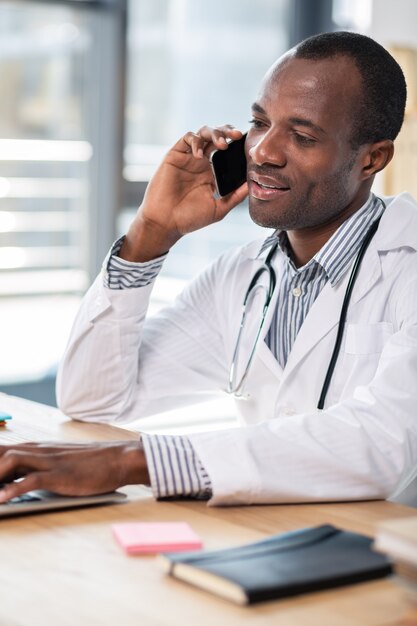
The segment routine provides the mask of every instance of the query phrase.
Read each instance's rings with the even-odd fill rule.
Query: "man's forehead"
[[[300,76],[307,73],[323,74],[329,77],[337,77],[344,74],[347,70],[356,74],[357,68],[354,59],[350,56],[346,54],[336,54],[326,57],[305,57],[296,55],[296,50],[292,49],[277,59],[267,71],[263,80],[272,79],[278,79],[285,72],[289,72]]]
[[[306,103],[311,101],[317,105],[336,99],[341,105],[343,101],[351,103],[352,97],[358,98],[361,78],[353,60],[347,56],[338,55],[327,58],[313,59],[298,58],[292,54],[287,53],[276,62],[267,72],[262,82],[257,101],[260,105],[274,104],[274,101],[284,96],[292,96],[296,99],[300,99]]]

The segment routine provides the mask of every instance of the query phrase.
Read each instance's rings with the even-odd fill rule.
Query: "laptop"
[[[10,517],[19,515],[32,514],[65,509],[71,509],[90,506],[94,506],[107,504],[120,503],[127,500],[127,496],[120,492],[116,491],[104,494],[89,496],[64,496],[55,494],[45,490],[34,490],[20,496],[12,499],[7,502],[0,505],[0,518]]]

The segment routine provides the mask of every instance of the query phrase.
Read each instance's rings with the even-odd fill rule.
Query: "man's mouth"
[[[250,173],[248,177],[249,193],[254,198],[262,200],[269,200],[280,196],[290,191],[290,187],[286,181],[279,181],[266,176]]]

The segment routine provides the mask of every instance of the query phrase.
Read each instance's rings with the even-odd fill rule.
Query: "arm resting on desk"
[[[257,426],[189,436],[213,484],[212,504],[378,499],[395,495],[409,484],[415,475],[417,459],[416,381],[417,363],[417,290],[413,276],[408,275],[406,284],[394,303],[397,330],[385,344],[374,378],[366,385],[358,385],[352,395],[322,411],[313,410],[290,416],[279,414]],[[109,295],[100,283],[94,286],[80,312],[84,319],[78,322],[61,369],[60,394],[62,408],[74,417],[93,421],[108,420],[126,421],[215,394],[227,381],[227,359],[220,329],[223,325],[215,304],[220,300],[213,289],[216,263],[180,297],[175,307],[164,311],[148,323],[141,345],[141,333],[147,306],[148,287]],[[241,272],[243,266],[229,264]]]

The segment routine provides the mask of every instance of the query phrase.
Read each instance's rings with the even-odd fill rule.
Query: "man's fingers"
[[[204,154],[204,149],[207,143],[199,133],[189,132],[181,138],[173,147],[173,151],[178,151],[184,153],[191,153],[195,158],[199,159],[203,158]]]
[[[29,441],[27,442],[10,444],[4,445],[0,445],[0,457],[7,452],[12,450],[35,451],[39,449],[48,450],[64,448],[77,446],[78,447],[86,444],[73,443],[75,444],[70,443],[44,442],[39,442]]]
[[[97,443],[75,443],[55,442],[51,442],[26,442],[18,444],[6,445],[0,445],[0,458],[8,451],[16,450],[36,453],[38,452],[46,454],[47,453],[54,453],[70,451],[79,451],[83,449],[97,448]],[[111,442],[117,444],[120,442]]]
[[[1,467],[2,460],[5,455],[10,452],[15,451],[30,453],[55,453],[61,451],[74,449],[78,449],[81,444],[71,444],[67,445],[55,444],[53,442],[47,443],[26,442],[21,444],[5,445],[0,446],[0,465]]]
[[[50,459],[42,454],[36,454],[27,452],[23,450],[13,449],[15,450],[9,450],[0,458],[0,481],[9,476],[22,476],[29,472],[48,469],[50,465]]]
[[[214,127],[204,126],[197,131],[197,135],[202,137],[205,141],[210,142],[216,143],[220,142],[221,146],[227,144],[227,140],[233,140],[238,139],[242,136],[242,132],[229,124],[225,125],[213,128]]]
[[[248,186],[246,181],[240,187],[229,194],[215,201],[218,209],[219,215],[219,219],[221,219],[230,211],[239,204],[247,197],[248,193]]]
[[[215,149],[227,149],[228,144],[228,140],[235,140],[242,137],[242,132],[230,125],[226,125],[215,128],[204,126],[197,131],[197,133],[191,132],[186,133],[174,146],[173,149],[183,152],[191,152],[195,158],[203,158],[204,155],[207,156]]]
[[[29,491],[43,488],[43,481],[44,475],[40,472],[33,472],[18,482],[14,482],[6,484],[0,489],[0,503],[4,503],[13,498],[20,496]]]

